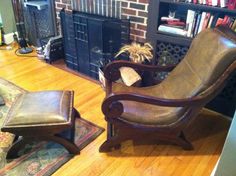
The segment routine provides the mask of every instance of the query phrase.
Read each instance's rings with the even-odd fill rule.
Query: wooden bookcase
[[[189,9],[198,11],[203,12],[203,11],[213,13],[218,13],[220,17],[221,16],[227,15],[236,17],[236,10],[230,10],[226,8],[216,7],[217,6],[212,6],[182,2],[178,2],[174,0],[150,0],[148,18],[147,39],[148,42],[151,42],[154,47],[155,52],[154,53],[156,58],[160,57],[160,53],[158,53],[158,48],[157,44],[161,42],[172,44],[173,44],[173,48],[175,45],[188,48],[191,43],[192,39],[193,38],[187,37],[185,37],[173,34],[158,31],[158,28],[161,23],[160,17],[164,16],[168,16],[170,8],[171,9],[176,9],[177,13],[181,13],[181,15],[182,19],[186,19],[187,15],[187,12]],[[182,55],[180,54],[178,59],[181,59]],[[160,47],[163,48],[163,46]]]
[[[186,2],[178,2],[174,0],[150,0],[149,4],[148,17],[147,38],[147,42],[151,43],[154,49],[155,64],[166,62],[166,64],[170,64],[177,63],[184,57],[191,43],[193,38],[187,37],[159,31],[158,30],[159,25],[162,24],[161,19],[162,16],[168,16],[170,10],[175,10],[181,18],[186,20],[187,15],[187,11],[190,9],[195,11],[204,12],[209,12],[213,14],[219,14],[219,17],[223,17],[226,15],[236,17],[236,10],[231,10],[224,8],[199,4],[195,4]],[[230,116],[232,117],[235,109],[236,103],[236,72],[230,80],[228,84],[221,94],[208,104],[209,108],[214,110]],[[169,59],[160,62],[160,58],[162,58],[163,51],[167,51],[170,56]]]

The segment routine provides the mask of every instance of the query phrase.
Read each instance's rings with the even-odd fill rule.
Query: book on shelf
[[[185,22],[177,21],[167,21],[168,26],[169,25],[176,26],[180,26],[185,27],[186,26]]]
[[[236,21],[235,19],[231,28],[233,30],[235,30],[236,28]]]
[[[229,16],[225,15],[222,22],[222,25],[227,25],[228,24],[230,19]]]
[[[211,15],[209,21],[207,28],[211,28],[212,23],[214,18],[214,15]]]
[[[212,0],[208,0],[207,5],[212,6]]]
[[[228,0],[220,0],[220,4],[219,2],[220,6],[221,7],[226,7],[228,2],[226,1]]]
[[[236,9],[236,0],[191,0],[191,3],[198,4],[206,5],[211,6],[216,6],[224,8],[228,8],[228,9],[232,10]],[[187,1],[190,2],[189,0]]]
[[[201,32],[203,28],[203,24],[206,16],[206,12],[202,12],[201,17],[200,23],[198,28],[198,32],[196,33],[200,33]]]
[[[222,24],[224,19],[222,18],[218,18],[215,26],[223,25]]]
[[[233,29],[233,25],[235,21],[235,18],[230,18],[229,25],[228,26],[232,29]]]
[[[197,21],[199,13],[200,12],[195,12],[193,23],[193,25],[191,31],[190,37],[194,37],[194,33],[196,29]]]
[[[187,31],[184,29],[178,28],[180,27],[166,25],[164,24],[163,24],[158,27],[158,31],[169,33],[183,36],[187,36]]]
[[[228,3],[228,9],[232,10],[236,9],[236,0],[229,0]]]
[[[207,28],[208,26],[208,25],[210,18],[211,14],[210,13],[206,13],[205,19],[204,19],[203,23],[202,30]]]
[[[219,14],[215,14],[213,18],[212,25],[211,23],[211,28],[215,27],[218,19],[219,18]]]
[[[187,12],[186,25],[187,37],[191,37],[191,33],[194,26],[193,25],[195,17],[196,12],[192,10],[188,10]]]
[[[162,18],[161,16],[161,21],[168,21],[166,22],[171,21],[173,21],[171,22],[176,21],[180,21],[180,19],[176,18],[163,16]]]
[[[190,8],[187,12],[186,18],[185,22],[184,22],[177,18],[173,20],[168,19],[165,17],[166,18],[162,18],[161,17],[163,25],[162,23],[158,28],[159,31],[175,34],[188,37],[194,37],[203,30],[209,28],[213,28],[220,25],[224,25],[229,27],[236,32],[236,17],[228,15],[224,15],[220,13],[206,12],[202,12],[198,10],[190,10]]]

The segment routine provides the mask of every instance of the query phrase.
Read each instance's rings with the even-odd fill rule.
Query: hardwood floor
[[[166,145],[158,145],[150,144],[150,145],[128,141],[122,144],[121,150],[117,150],[109,153],[98,153],[99,146],[104,142],[106,135],[106,131],[81,151],[81,154],[76,156],[59,169],[54,175],[57,176],[82,176],[91,175],[95,176],[126,175],[130,176],[140,175],[167,176],[171,175],[176,176],[184,175],[185,176],[194,175],[196,176],[209,175],[214,167],[219,157],[227,132],[230,122],[218,114],[204,110],[192,124],[188,128],[188,137],[193,143],[195,149],[192,151],[185,151],[176,146]],[[64,71],[54,67],[41,61],[36,58],[20,57],[15,56],[14,51],[0,51],[0,76],[30,91],[58,89],[69,89],[75,91],[75,106],[80,112],[82,117],[102,127],[106,128],[106,122],[100,109],[101,103],[105,95],[103,91],[99,85],[95,83],[70,73]]]

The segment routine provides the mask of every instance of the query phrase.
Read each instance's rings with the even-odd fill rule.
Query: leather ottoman
[[[22,94],[19,96],[11,107],[8,113],[2,128],[1,130],[4,132],[8,132],[12,133],[16,135],[16,139],[12,146],[9,150],[7,154],[7,158],[14,158],[18,156],[17,154],[20,149],[26,144],[33,141],[52,141],[60,144],[66,148],[71,154],[79,154],[79,149],[74,143],[75,121],[75,116],[79,116],[79,114],[73,107],[73,91],[43,91],[39,92],[33,92]],[[61,132],[66,131],[64,130],[70,131],[70,138],[68,139],[60,135]]]

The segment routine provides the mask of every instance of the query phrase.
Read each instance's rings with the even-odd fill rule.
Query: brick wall
[[[130,36],[131,40],[143,43],[144,41],[145,43],[146,35],[147,22],[148,10],[148,6],[149,0],[124,0],[122,3],[122,18],[126,18],[130,19],[131,23],[131,34]]]
[[[55,5],[57,17],[58,20],[59,18],[59,13],[61,9],[65,8],[65,10],[70,11],[72,10],[72,2],[71,1],[73,0],[55,0]]]
[[[148,8],[149,0],[122,0],[122,18],[126,19],[130,19],[131,23],[131,27],[130,31],[131,31],[130,37],[132,41],[134,41],[141,42],[141,43],[145,42],[146,36],[147,20],[148,12]],[[67,12],[68,11],[71,11],[72,8],[71,3],[72,5],[72,0],[55,0],[55,4],[58,21],[59,23],[59,13],[62,8],[65,8]]]

